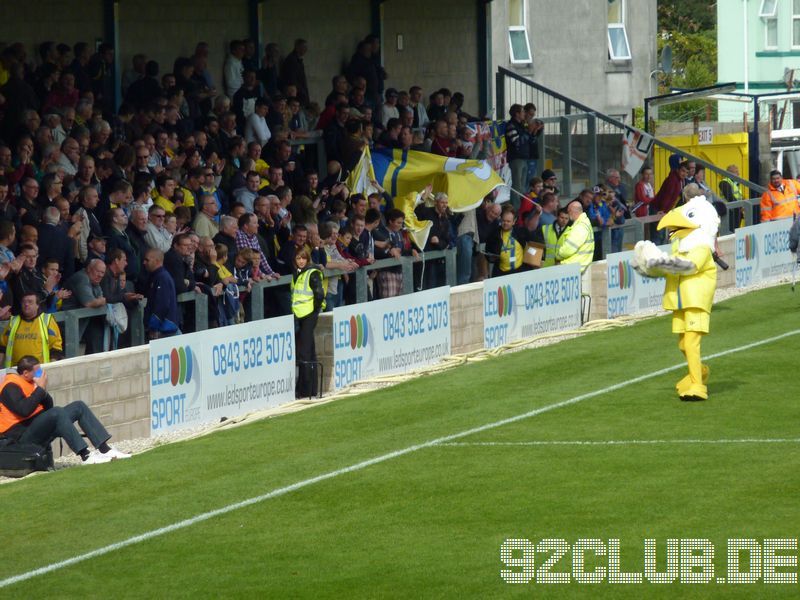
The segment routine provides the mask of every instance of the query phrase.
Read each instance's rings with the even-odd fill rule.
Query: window
[[[510,57],[511,64],[527,64],[532,62],[532,58],[527,29],[527,0],[509,0],[508,6]]]
[[[631,53],[624,21],[625,7],[624,0],[608,0],[608,48],[609,58],[613,61],[620,61],[631,60]]]
[[[762,0],[760,9],[759,13],[759,17],[764,18],[772,18],[776,17],[778,0]]]
[[[793,0],[792,30],[792,48],[800,48],[800,0]]]
[[[772,18],[768,19],[765,19],[765,36],[764,49],[778,49],[778,22],[777,18]]]

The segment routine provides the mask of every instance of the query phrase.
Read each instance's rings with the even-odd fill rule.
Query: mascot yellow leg
[[[678,392],[679,396],[684,396],[689,394],[689,389],[693,382],[691,375],[691,366],[690,369],[690,374],[688,374],[677,383],[675,387]],[[701,384],[706,385],[709,379],[710,369],[706,364],[701,364]],[[686,334],[682,333],[679,336],[679,349],[687,359],[687,364],[689,364],[689,360],[686,354],[685,335]]]
[[[708,400],[707,383],[710,370],[708,366],[701,363],[701,340],[708,328],[708,314],[701,311],[689,309],[683,311],[674,311],[674,324],[679,334],[678,348],[685,356],[688,368],[688,374],[675,385],[681,399],[687,401]]]

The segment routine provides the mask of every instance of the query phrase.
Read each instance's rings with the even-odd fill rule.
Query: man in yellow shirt
[[[21,315],[12,317],[5,329],[0,337],[0,350],[4,355],[4,367],[8,368],[16,364],[24,356],[30,355],[36,357],[39,362],[44,363],[63,358],[63,344],[60,330],[52,314],[46,313],[40,313],[37,297],[35,293],[24,294],[21,300]]]

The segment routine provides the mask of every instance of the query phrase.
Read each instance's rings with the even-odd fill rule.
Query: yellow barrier
[[[745,179],[749,179],[749,169],[748,140],[746,131],[734,133],[713,133],[712,143],[700,143],[697,134],[676,136],[660,137],[663,141],[684,151],[700,158],[724,170],[731,164],[737,165],[739,169],[739,176]],[[669,172],[669,152],[656,146],[653,156],[655,190],[656,192]],[[719,196],[719,184],[721,177],[715,173],[706,170],[706,184]]]

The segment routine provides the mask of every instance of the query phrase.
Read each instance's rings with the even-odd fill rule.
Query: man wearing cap
[[[397,105],[398,91],[394,88],[388,88],[385,93],[385,101],[382,108],[381,117],[381,121],[385,129],[390,118],[399,119],[399,112],[396,103]]]
[[[557,187],[557,177],[553,170],[545,169],[542,173],[541,178],[543,182],[543,190],[550,191],[557,195],[558,195],[559,191]]]

